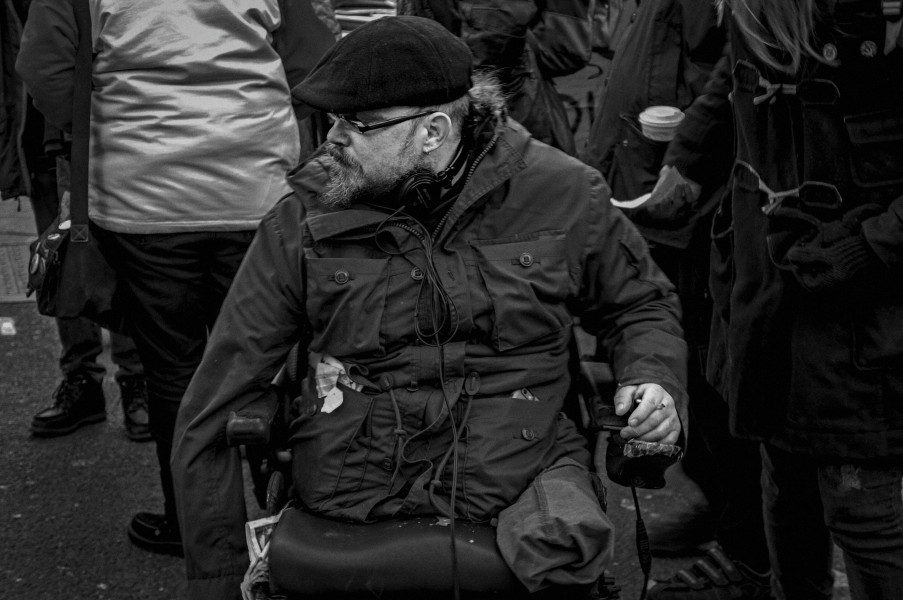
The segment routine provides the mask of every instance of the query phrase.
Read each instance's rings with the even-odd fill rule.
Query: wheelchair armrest
[[[232,447],[243,445],[265,445],[269,443],[270,439],[270,422],[262,417],[241,415],[233,411],[229,416],[226,427],[226,436],[227,444]]]

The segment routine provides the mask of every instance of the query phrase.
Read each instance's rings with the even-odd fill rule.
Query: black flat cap
[[[464,42],[433,20],[411,16],[387,16],[368,23],[352,31],[323,56],[307,77],[291,91],[295,99],[316,109],[335,113],[350,114],[394,106],[430,106],[455,100],[467,93],[471,86],[472,55]]]

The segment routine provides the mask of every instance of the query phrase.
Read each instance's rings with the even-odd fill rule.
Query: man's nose
[[[347,145],[348,140],[348,136],[341,124],[340,120],[336,119],[332,123],[330,128],[327,133],[326,140],[337,145]]]

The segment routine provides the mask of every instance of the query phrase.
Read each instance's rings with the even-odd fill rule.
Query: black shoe
[[[741,562],[730,560],[717,545],[707,551],[707,556],[701,559],[688,569],[682,569],[669,580],[657,583],[648,590],[647,600],[768,600],[773,598],[770,585],[770,572],[758,573]]]
[[[150,441],[152,437],[149,429],[147,388],[145,378],[139,375],[120,378],[118,382],[120,389],[126,436],[131,440],[137,442]]]
[[[183,553],[181,538],[178,527],[163,515],[145,512],[138,512],[132,519],[127,530],[128,536],[133,544],[151,552],[181,557]]]
[[[662,557],[677,557],[703,555],[708,548],[714,544],[715,534],[714,516],[708,508],[696,507],[692,513],[675,515],[661,520],[651,520],[646,523],[650,546],[650,550],[653,556]]]
[[[101,384],[85,373],[74,373],[66,376],[53,393],[53,404],[34,415],[30,428],[33,436],[44,437],[57,436],[68,434],[85,425],[100,422],[106,420],[106,408]]]

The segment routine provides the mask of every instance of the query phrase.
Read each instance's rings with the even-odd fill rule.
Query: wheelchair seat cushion
[[[452,590],[452,568],[450,528],[434,516],[382,521],[368,524],[352,523],[321,517],[299,509],[291,509],[284,512],[272,535],[269,559],[271,591],[279,594],[313,596],[371,595],[377,596]],[[500,555],[496,543],[496,530],[489,525],[456,520],[458,579],[461,592],[502,597],[525,594],[525,589],[514,576]]]

